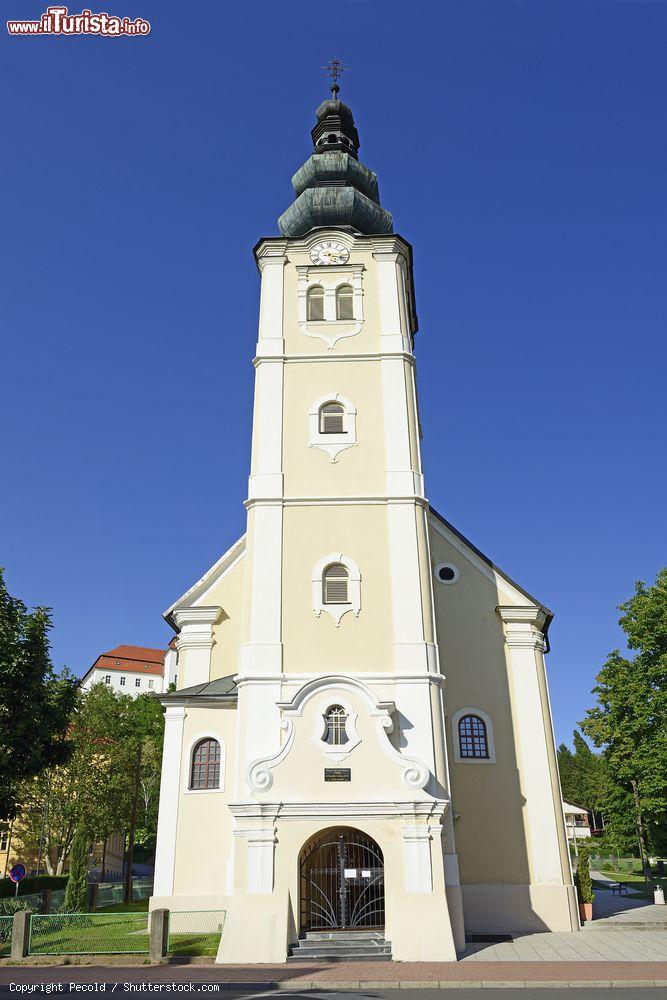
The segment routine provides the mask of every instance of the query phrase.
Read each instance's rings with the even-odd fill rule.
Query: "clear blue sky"
[[[1,353],[3,414],[0,558],[12,593],[54,609],[53,661],[82,673],[98,653],[120,643],[163,645],[171,634],[160,615],[243,532],[259,285],[250,249],[260,236],[277,234],[276,219],[292,200],[290,176],[309,154],[314,108],[327,94],[322,65],[335,53],[351,68],[342,86],[360,127],[362,160],[379,173],[382,203],[393,213],[397,230],[414,244],[419,333],[417,349],[428,495],[439,509],[503,568],[556,613],[548,663],[558,738],[567,738],[589,704],[593,679],[608,651],[621,643],[615,606],[665,563],[664,367],[667,308],[667,131],[665,127],[667,3],[613,0],[467,0],[412,3],[383,0],[339,0],[335,3],[108,0],[94,8],[151,21],[152,35],[140,39],[10,38],[2,27],[3,159]],[[5,0],[3,17],[38,17],[47,4]]]

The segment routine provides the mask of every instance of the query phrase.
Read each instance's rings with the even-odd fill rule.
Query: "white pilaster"
[[[404,326],[405,308],[401,309],[401,298],[404,294],[404,286],[401,279],[400,264],[401,255],[395,251],[377,251],[372,254],[376,264],[380,311],[380,343],[382,352],[411,351],[410,336]]]
[[[220,607],[195,607],[176,610],[173,615],[176,624],[180,631],[177,640],[180,673],[179,682],[181,688],[209,682],[210,676],[211,653],[213,644],[213,626],[219,622],[223,611]]]
[[[497,611],[504,623],[507,649],[515,741],[518,760],[521,790],[525,800],[524,813],[526,837],[530,852],[531,882],[539,884],[562,884],[563,879],[549,763],[547,752],[547,741],[550,737],[548,721],[544,715],[539,683],[538,670],[543,668],[544,637],[542,630],[545,620],[545,614],[542,608],[500,606]]]
[[[256,352],[257,356],[278,355],[283,354],[284,279],[285,253],[286,243],[277,241],[272,244],[265,244],[262,250],[262,255],[257,261],[261,276],[259,332]]]
[[[403,828],[405,879],[406,893],[431,893],[433,888],[431,852],[431,835],[429,825],[406,824]]]
[[[154,882],[154,896],[171,896],[173,891],[179,792],[179,778],[181,771],[181,762],[185,708],[180,705],[166,708],[157,835]]]
[[[279,498],[283,496],[282,451],[283,419],[283,383],[284,365],[281,359],[266,358],[256,367],[251,474],[249,478],[248,495],[250,499],[265,498]]]

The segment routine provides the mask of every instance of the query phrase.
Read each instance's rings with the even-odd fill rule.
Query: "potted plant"
[[[592,913],[594,896],[592,883],[590,874],[589,857],[589,848],[586,843],[582,843],[579,849],[578,867],[574,878],[574,882],[577,890],[580,918],[583,922],[592,920]]]

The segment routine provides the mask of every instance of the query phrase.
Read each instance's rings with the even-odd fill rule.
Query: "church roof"
[[[185,699],[189,701],[205,700],[236,701],[238,697],[238,693],[235,680],[235,675],[230,675],[205,683],[195,685],[165,694],[159,698],[162,703],[171,703]]]
[[[283,237],[298,238],[315,228],[330,226],[350,228],[366,235],[388,234],[393,231],[392,215],[380,206],[377,175],[358,160],[359,138],[351,109],[338,99],[338,85],[333,85],[331,99],[326,100],[317,108],[315,125],[311,132],[314,152],[291,179],[296,199],[277,221]]]

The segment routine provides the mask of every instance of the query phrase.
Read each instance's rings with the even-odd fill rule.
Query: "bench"
[[[623,894],[628,895],[628,883],[620,881],[622,882],[613,882],[609,883],[610,887],[612,890],[612,895],[614,895],[618,892],[619,896]]]

